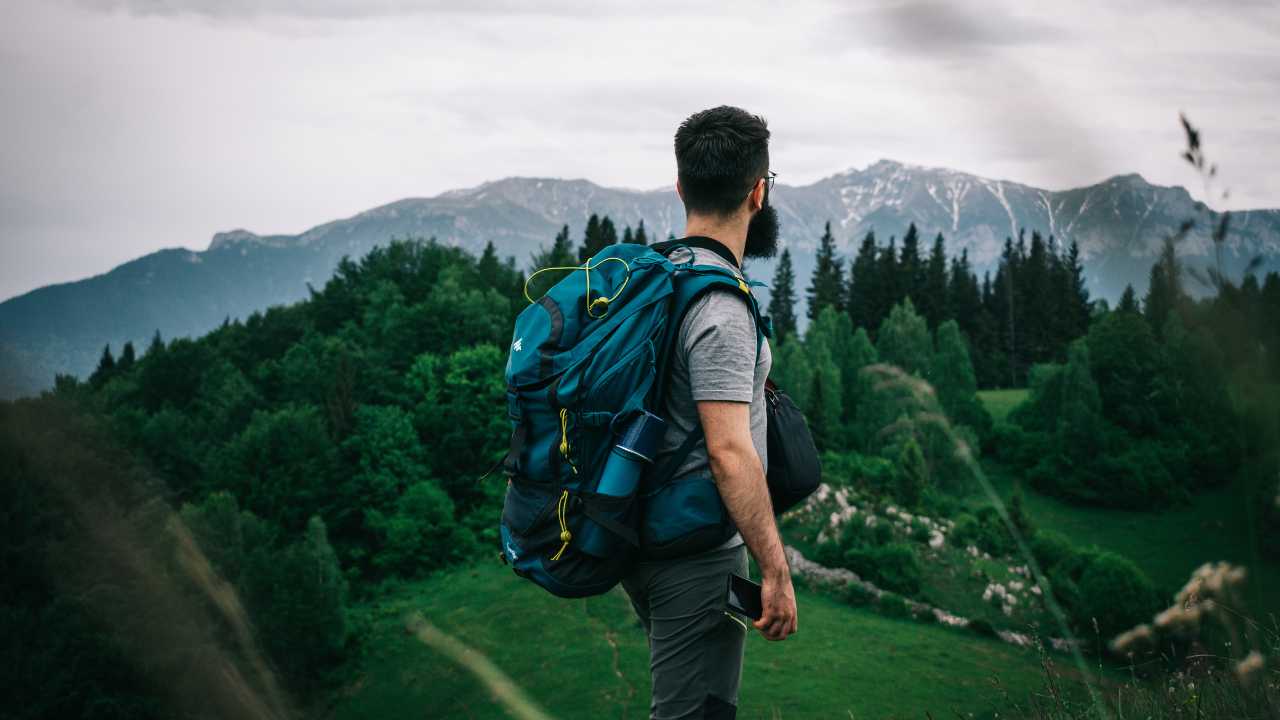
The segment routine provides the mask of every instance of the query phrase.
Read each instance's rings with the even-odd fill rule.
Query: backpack
[[[505,372],[507,413],[512,425],[510,448],[503,462],[508,481],[499,530],[503,559],[519,574],[560,597],[584,597],[608,592],[632,568],[647,534],[642,526],[640,494],[665,496],[670,507],[694,509],[657,526],[668,550],[687,551],[725,533],[726,513],[716,493],[713,499],[693,483],[666,483],[662,473],[677,467],[702,437],[693,433],[662,468],[651,467],[653,454],[665,428],[658,405],[665,393],[668,364],[683,316],[702,294],[723,287],[746,298],[762,339],[770,333],[748,284],[725,268],[688,262],[673,264],[666,255],[679,246],[709,246],[701,238],[691,238],[652,246],[615,243],[576,267],[546,268],[533,272],[568,271],[567,275],[536,300],[526,295],[531,304],[517,316]],[[695,512],[712,500],[718,507],[715,512]]]

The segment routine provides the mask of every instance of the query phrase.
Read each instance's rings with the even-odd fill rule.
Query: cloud
[[[927,0],[902,0],[867,9],[854,10],[845,14],[842,27],[856,30],[859,36],[880,47],[904,54],[935,58],[960,58],[983,54],[994,48],[1054,43],[1067,38],[1069,33],[1062,27],[1016,14],[1009,9],[993,3],[976,3],[962,8],[950,3]]]
[[[105,12],[123,12],[140,16],[198,16],[219,20],[251,20],[259,18],[286,18],[324,20],[343,20],[422,15],[503,15],[561,17],[582,17],[606,11],[610,14],[654,12],[653,3],[603,3],[586,0],[555,0],[533,3],[516,0],[350,0],[77,0],[82,7]]]

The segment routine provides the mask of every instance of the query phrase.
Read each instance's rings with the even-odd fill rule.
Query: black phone
[[[731,573],[728,575],[726,605],[728,610],[738,613],[754,620],[760,619],[763,613],[761,589],[761,585],[735,574]]]

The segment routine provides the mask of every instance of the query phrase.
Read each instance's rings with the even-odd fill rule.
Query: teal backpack
[[[517,574],[564,598],[603,594],[619,582],[638,558],[678,556],[717,546],[736,531],[709,474],[670,482],[672,473],[703,438],[699,428],[656,468],[651,463],[665,428],[659,403],[665,395],[668,366],[684,314],[704,293],[723,288],[745,298],[756,322],[760,342],[771,333],[748,284],[723,267],[671,262],[666,255],[678,247],[703,247],[732,258],[715,240],[694,237],[654,245],[612,244],[578,267],[545,268],[534,273],[563,270],[569,274],[534,301],[521,313],[516,320],[506,370],[507,410],[513,429],[509,451],[503,463],[508,482],[500,526],[502,557]]]

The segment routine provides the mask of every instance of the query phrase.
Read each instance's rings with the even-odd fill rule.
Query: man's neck
[[[690,215],[686,224],[685,237],[698,236],[710,237],[724,245],[732,252],[739,266],[741,266],[745,249],[748,219],[735,217],[725,220],[699,215]]]

